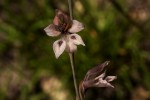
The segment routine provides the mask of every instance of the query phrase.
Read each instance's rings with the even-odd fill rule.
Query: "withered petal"
[[[56,9],[56,14],[53,21],[53,24],[57,26],[60,26],[65,23],[66,24],[71,24],[67,22],[69,21],[67,20],[70,20],[70,17],[66,14],[60,10]]]
[[[59,15],[62,15],[64,13],[60,10],[56,9],[56,11],[54,12],[56,12],[53,22],[53,24],[58,26],[60,22],[60,21]]]
[[[106,71],[104,72],[95,78],[95,80],[103,79],[105,77],[106,73]]]
[[[95,87],[110,87],[114,88],[114,86],[109,83],[105,80],[103,80],[99,81],[98,83],[96,83]]]
[[[100,64],[93,68],[89,70],[85,76],[84,80],[86,80],[84,81],[91,79],[89,78],[94,78],[98,75],[99,75],[102,70],[109,64],[109,61],[105,61],[104,63]]]
[[[104,79],[108,82],[110,82],[118,78],[115,76],[108,76]]]

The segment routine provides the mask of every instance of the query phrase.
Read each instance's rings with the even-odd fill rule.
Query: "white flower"
[[[53,24],[48,25],[44,30],[48,36],[52,36],[53,37],[57,36],[62,35],[61,39],[55,41],[53,45],[53,49],[56,57],[57,59],[64,51],[65,50],[70,53],[72,53],[77,50],[77,45],[81,45],[85,46],[85,45],[81,37],[77,34],[76,33],[84,29],[84,27],[82,23],[76,20],[72,20],[72,22],[69,17],[61,11],[60,10],[56,10],[56,14],[53,21]]]

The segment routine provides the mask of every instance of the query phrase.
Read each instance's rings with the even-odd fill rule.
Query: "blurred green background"
[[[117,75],[118,79],[111,83],[115,86],[115,89],[107,88],[92,88],[86,91],[86,100],[146,100],[150,99],[150,51],[150,1],[148,0],[78,0],[73,0],[73,14],[74,18],[84,23],[85,29],[79,33],[82,37],[87,47],[78,46],[78,51],[75,53],[76,75],[78,83],[83,79],[87,71],[94,66],[107,60],[111,61],[109,66],[107,68],[107,75]],[[0,100],[75,100],[75,95],[70,64],[68,55],[66,52],[61,55],[59,59],[55,59],[52,47],[53,42],[60,37],[48,37],[43,30],[48,25],[52,23],[55,13],[55,9],[59,9],[68,12],[68,7],[67,0],[0,0]]]

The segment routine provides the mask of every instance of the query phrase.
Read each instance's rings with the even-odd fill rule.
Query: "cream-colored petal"
[[[102,79],[98,81],[95,85],[97,87],[110,87],[114,88],[114,86],[109,83],[105,80]]]
[[[84,29],[84,25],[80,22],[76,20],[73,20],[73,22],[72,26],[69,30],[69,32],[74,33],[76,33]]]
[[[72,43],[73,41],[73,44],[77,45],[81,45],[85,46],[85,45],[81,37],[77,34],[71,34],[70,36],[69,34],[69,39]]]
[[[55,27],[55,25],[51,24],[44,29],[44,30],[48,36],[53,36],[53,37],[57,36],[61,34],[61,32],[57,31]]]
[[[66,47],[66,41],[62,39],[60,39],[56,41],[53,43],[53,48],[55,55],[56,58],[58,58],[64,51]]]
[[[70,41],[67,42],[66,50],[67,52],[72,53],[76,51],[77,50],[77,46]]]
[[[108,76],[104,79],[108,82],[110,82],[116,79],[118,77],[114,76]]]
[[[106,74],[106,72],[105,72],[101,74],[94,79],[96,80],[100,80],[104,78]]]

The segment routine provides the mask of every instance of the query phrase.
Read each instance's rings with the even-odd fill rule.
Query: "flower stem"
[[[76,94],[76,100],[81,100],[79,94],[78,88],[77,85],[75,72],[74,67],[74,53],[69,53],[69,54],[71,65],[73,77],[75,90]],[[72,8],[72,4],[71,0],[68,0],[69,9],[70,19],[73,20],[73,13]]]
[[[75,72],[74,67],[74,53],[69,53],[69,54],[71,65],[73,77],[75,90],[76,94],[77,100],[81,100],[80,99],[79,93],[77,85]]]
[[[73,20],[73,15],[72,12],[73,14],[72,8],[72,4],[71,0],[68,0],[69,9],[70,19]]]
[[[79,92],[80,100],[83,100],[83,96],[82,89],[82,85],[83,81],[81,81],[81,83],[79,85]]]

